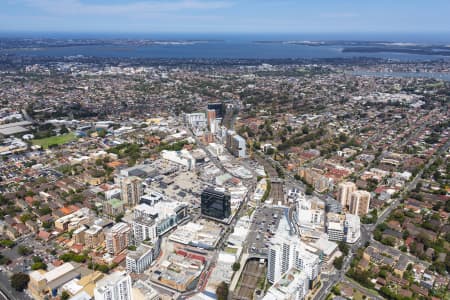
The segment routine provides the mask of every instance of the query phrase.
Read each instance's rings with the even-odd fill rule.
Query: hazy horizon
[[[183,39],[236,40],[254,41],[255,40],[293,40],[297,39],[304,40],[321,40],[325,41],[336,40],[384,41],[401,42],[434,43],[450,43],[450,32],[431,32],[427,33],[405,32],[323,32],[319,33],[307,32],[292,33],[288,32],[270,32],[266,33],[258,32],[225,32],[221,33],[207,32],[64,32],[38,31],[34,32],[28,31],[4,31],[0,30],[0,38],[33,38],[37,39],[42,38],[80,39],[87,38],[110,39],[159,39],[163,40],[178,39]]]
[[[204,33],[208,34],[245,33],[295,33],[319,34],[324,33],[379,33],[395,31],[401,33],[440,33],[449,32],[450,20],[446,15],[450,10],[450,1],[436,0],[431,3],[423,0],[395,1],[381,0],[374,2],[356,0],[340,1],[331,0],[307,1],[284,0],[280,1],[268,0],[264,1],[250,0],[239,1],[227,0],[56,0],[9,0],[0,5],[0,32],[22,32],[43,33],[48,32],[71,33],[108,33],[112,32],[148,34],[153,33]]]

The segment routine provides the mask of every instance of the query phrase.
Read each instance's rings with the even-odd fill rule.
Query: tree
[[[306,188],[305,194],[308,195],[312,195],[314,191],[314,190],[309,184]]]
[[[339,242],[338,246],[340,251],[345,255],[343,256],[347,256],[349,252],[349,247],[344,241],[340,241],[342,242]]]
[[[69,131],[65,125],[62,125],[60,129],[60,134],[65,134],[69,133]]]
[[[85,262],[87,258],[86,255],[82,254],[76,254],[73,252],[69,252],[61,255],[59,258],[65,262],[74,261],[74,262],[83,263]]]
[[[30,254],[34,251],[33,250],[23,245],[19,245],[18,249],[18,253],[23,256],[25,256]]]
[[[271,147],[267,149],[266,152],[267,155],[271,155],[275,154],[275,149]]]
[[[24,273],[16,273],[12,275],[10,279],[11,287],[15,289],[17,291],[22,292],[27,286],[30,279],[29,275]]]
[[[413,264],[411,263],[409,263],[407,267],[407,271],[411,271],[413,267]]]
[[[284,178],[285,174],[284,176],[284,172],[282,168],[283,167],[281,167],[278,165],[276,165],[276,169],[275,167],[278,177],[283,178]]]
[[[49,221],[44,221],[42,225],[43,227],[43,228],[47,229],[51,229],[53,226],[53,222]]]
[[[11,262],[9,258],[1,254],[0,255],[0,265],[6,265],[10,263]]]
[[[33,263],[42,262],[43,262],[43,259],[39,256],[33,256],[32,259]]]
[[[47,265],[43,262],[36,262],[32,264],[31,267],[32,270],[38,270],[40,269],[45,270],[47,269]]]
[[[374,284],[370,281],[370,277],[371,273],[368,271],[363,271],[355,269],[350,269],[347,273],[347,275],[355,280],[365,287],[370,289],[374,288]]]
[[[394,237],[388,236],[384,236],[386,237],[382,237],[381,242],[382,244],[386,245],[391,246],[391,247],[395,245],[395,241],[396,242]]]
[[[224,282],[221,282],[218,286],[216,290],[216,295],[218,300],[227,300],[228,298],[228,284]]]
[[[66,291],[63,291],[61,295],[61,300],[68,300],[70,298],[70,294]]]
[[[26,213],[21,216],[20,217],[21,222],[24,223],[26,222],[32,218],[31,214]]]
[[[304,134],[308,134],[309,133],[309,129],[307,125],[305,125],[302,129],[302,133]]]
[[[105,137],[107,133],[106,130],[102,129],[101,129],[97,131],[98,136],[102,138],[103,138]]]
[[[388,273],[386,269],[381,269],[379,272],[378,276],[385,279],[387,278]]]
[[[240,268],[240,264],[239,262],[235,262],[234,264],[233,262],[232,269],[234,272],[235,272],[239,270]]]
[[[334,258],[333,264],[336,269],[341,270],[343,265],[343,260],[344,256],[341,256],[339,257],[335,259]]]
[[[406,231],[403,231],[402,236],[403,240],[406,240],[409,236],[410,234],[408,230],[404,230]]]
[[[374,238],[375,240],[380,241],[382,237],[382,232],[378,231],[380,230],[376,230],[373,232]]]
[[[7,239],[3,240],[1,240],[0,243],[1,246],[11,248],[15,246],[15,242],[11,240]]]
[[[341,293],[340,289],[338,285],[334,285],[336,286],[333,286],[332,290],[331,290],[333,294],[337,296],[341,295]]]
[[[52,213],[52,212],[51,208],[47,205],[45,205],[41,207],[38,211],[39,215],[44,216],[42,215],[46,215]]]
[[[94,269],[99,271],[103,273],[108,273],[110,269],[108,266],[109,265],[99,264],[95,264]]]
[[[117,223],[121,222],[123,217],[124,217],[124,214],[120,214],[115,217],[115,222]]]
[[[345,133],[341,133],[339,136],[339,141],[343,143],[347,142],[348,138],[348,137]]]
[[[136,159],[133,158],[129,158],[127,164],[128,162],[128,167],[134,167],[132,166],[136,165]]]

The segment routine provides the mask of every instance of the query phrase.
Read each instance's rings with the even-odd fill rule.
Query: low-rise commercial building
[[[60,232],[64,232],[68,231],[75,230],[82,225],[87,224],[91,222],[93,218],[93,215],[89,208],[84,207],[68,215],[62,217],[56,220],[55,219],[54,225],[55,223],[55,229],[59,231]]]
[[[65,284],[75,278],[80,276],[80,266],[73,263],[65,263],[60,266],[55,268],[50,271],[39,270],[33,271],[29,274],[30,278],[28,288],[30,292],[34,299],[44,299],[48,295],[55,297],[58,293],[59,289]]]
[[[329,240],[338,242],[343,241],[351,244],[355,243],[359,240],[360,236],[360,219],[358,216],[350,214],[342,214],[328,213],[327,218],[327,232]]]

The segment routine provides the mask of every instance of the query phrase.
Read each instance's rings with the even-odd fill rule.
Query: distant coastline
[[[379,41],[347,41],[343,40],[331,41],[282,41],[261,40],[253,42],[256,44],[284,44],[317,47],[332,46],[337,47],[341,47],[341,53],[394,53],[405,54],[443,56],[450,56],[450,45],[438,44],[435,45],[431,44],[412,43]]]
[[[450,51],[438,50],[435,48],[425,48],[421,49],[413,48],[401,48],[379,47],[346,47],[348,48],[343,48],[342,52],[347,53],[379,53],[384,52],[412,54],[421,55],[431,55],[446,56],[450,56]]]
[[[168,45],[172,46],[185,45],[193,45],[203,43],[216,42],[220,42],[223,40],[171,40],[135,39],[56,39],[40,39],[0,38],[0,49],[18,50],[33,49],[63,48],[78,47],[99,47],[110,46],[115,47],[120,46],[124,47],[131,46],[135,47],[157,45]]]
[[[403,61],[432,60],[448,59],[450,55],[450,48],[448,44],[389,41],[381,39],[376,39],[369,41],[351,39],[347,40],[331,39],[327,40],[309,39],[284,39],[273,37],[269,39],[259,39],[247,37],[230,37],[220,36],[220,38],[208,37],[192,37],[188,36],[183,38],[179,37],[137,38],[22,38],[18,37],[0,38],[0,55],[32,56],[47,57],[66,57],[81,56],[88,57],[121,58],[190,59],[338,59],[342,58],[346,59],[357,58],[386,59]]]

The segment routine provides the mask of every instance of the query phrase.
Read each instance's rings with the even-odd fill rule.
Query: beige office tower
[[[107,231],[105,235],[106,243],[107,250],[109,254],[117,255],[128,247],[131,243],[132,233],[132,229],[127,223],[119,222],[112,227]]]
[[[85,231],[84,237],[85,247],[88,248],[92,248],[90,249],[96,248],[103,243],[104,239],[104,234],[102,226],[94,225]]]
[[[350,197],[353,192],[357,190],[356,185],[352,182],[343,182],[338,185],[338,195],[337,199],[341,204],[343,208],[347,208],[350,204]]]
[[[140,199],[143,194],[143,190],[142,179],[138,177],[132,176],[130,177],[124,177],[120,179],[121,197],[124,204],[130,207],[134,207],[135,205],[139,204]]]
[[[371,198],[371,194],[369,192],[361,190],[356,190],[358,191],[354,191],[351,195],[350,206],[350,212],[355,215],[362,216],[366,215],[369,211],[369,207]]]
[[[212,134],[215,134],[217,129],[216,126],[216,111],[214,110],[207,110],[207,120],[209,129]]]

